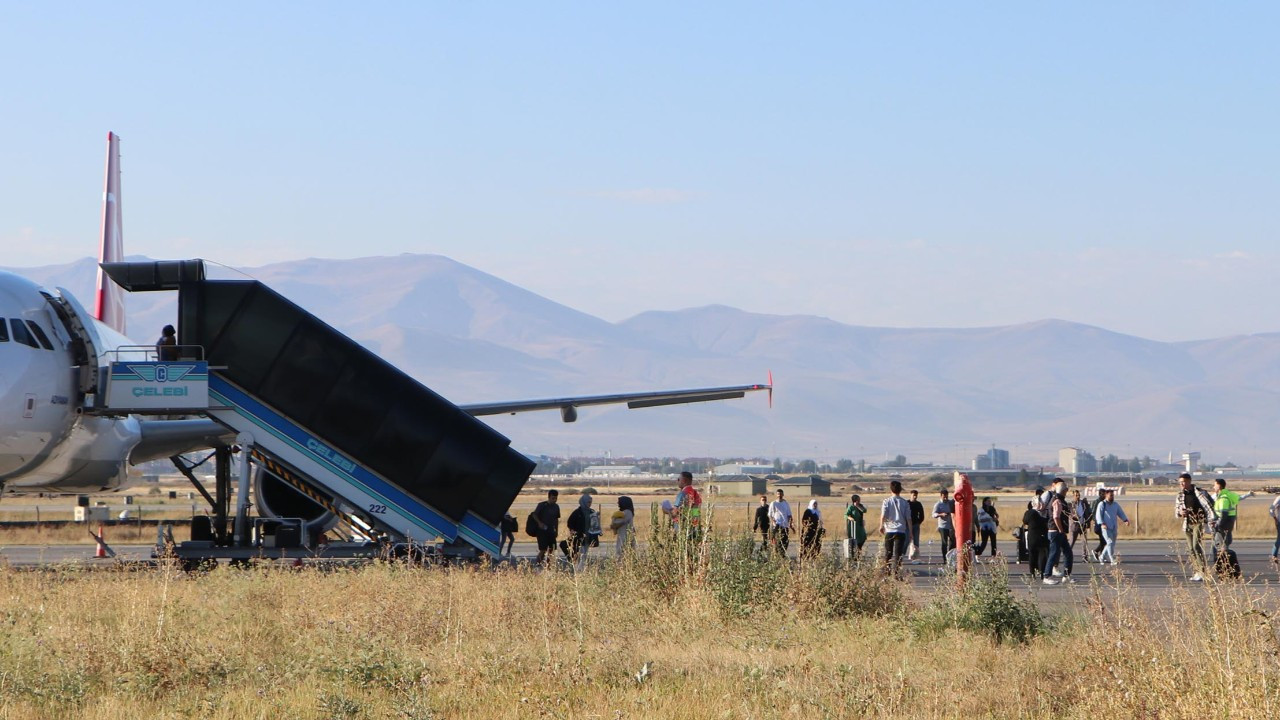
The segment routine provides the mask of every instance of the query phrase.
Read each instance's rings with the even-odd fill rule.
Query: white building
[[[766,465],[735,463],[716,466],[713,473],[717,476],[740,475],[765,475],[773,473],[775,470],[772,464]]]
[[[616,466],[609,465],[605,466],[587,466],[580,475],[588,477],[626,477],[641,474],[640,469],[636,466]]]

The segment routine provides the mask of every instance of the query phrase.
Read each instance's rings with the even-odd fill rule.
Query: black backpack
[[[509,514],[505,514],[502,519],[500,524],[500,528],[503,533],[512,534],[518,531],[518,523],[516,519]]]
[[[532,537],[538,537],[540,533],[540,528],[536,518],[536,510],[529,513],[525,523],[525,530],[526,534]]]

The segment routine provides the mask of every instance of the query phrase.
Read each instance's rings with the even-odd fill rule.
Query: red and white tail
[[[98,259],[99,263],[123,261],[119,140],[116,134],[108,132],[106,174],[103,201],[103,213],[101,241]],[[124,292],[98,267],[95,316],[99,321],[123,335],[125,330]]]

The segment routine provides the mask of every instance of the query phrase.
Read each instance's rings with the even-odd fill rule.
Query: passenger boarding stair
[[[238,434],[238,442],[246,446],[240,462],[252,461],[268,468],[332,511],[355,535],[383,535],[393,541],[467,546],[488,554],[498,555],[499,522],[529,477],[535,463],[511,448],[509,440],[362,346],[256,280],[207,280],[202,261],[113,263],[103,267],[127,291],[177,290],[179,300],[178,347],[201,347],[208,367],[208,416]]]

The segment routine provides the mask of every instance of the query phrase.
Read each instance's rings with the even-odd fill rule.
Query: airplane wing
[[[554,398],[536,400],[460,405],[460,409],[473,416],[507,414],[543,410],[559,409],[564,423],[577,420],[577,407],[626,403],[630,409],[741,398],[748,392],[767,390],[772,398],[772,383],[708,388],[698,388],[681,390]]]

